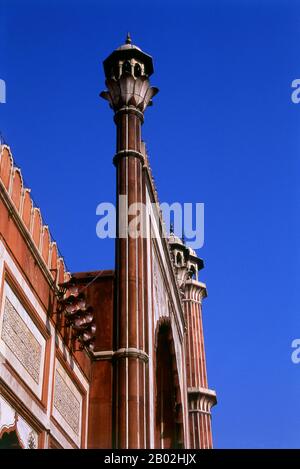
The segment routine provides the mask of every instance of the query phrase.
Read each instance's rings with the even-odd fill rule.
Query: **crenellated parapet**
[[[21,171],[14,163],[13,157],[9,146],[5,145],[0,145],[0,196],[6,205],[10,214],[15,220],[26,239],[34,249],[35,253],[39,258],[41,264],[48,274],[49,278],[58,283],[68,280],[69,276],[63,259],[60,255],[56,242],[52,239],[49,228],[43,221],[42,215],[40,209],[34,205],[30,189],[25,187]]]

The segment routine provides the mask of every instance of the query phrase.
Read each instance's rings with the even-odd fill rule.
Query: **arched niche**
[[[5,429],[1,432],[0,439],[0,449],[23,449],[23,446],[19,439],[17,432],[15,427],[11,428]]]
[[[183,448],[183,430],[182,407],[181,396],[175,352],[175,348],[170,320],[162,317],[157,326],[155,345],[156,346],[155,363],[155,376],[156,380],[155,399],[155,448],[162,449]]]

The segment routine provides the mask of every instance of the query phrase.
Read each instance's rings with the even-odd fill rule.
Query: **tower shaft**
[[[116,167],[117,191],[116,286],[114,329],[115,342],[114,347],[114,446],[118,448],[145,448],[149,443],[149,420],[148,399],[149,389],[147,337],[147,323],[148,319],[146,277],[146,244],[138,229],[143,232],[144,219],[137,209],[137,204],[145,203],[145,184],[143,172],[144,156],[141,150],[141,127],[144,117],[144,112],[157,90],[150,86],[148,78],[153,72],[152,58],[133,45],[129,36],[124,45],[114,51],[104,62],[107,90],[101,93],[102,97],[108,100],[113,111],[117,132],[116,152],[114,163]],[[138,215],[140,215],[139,228],[135,223]]]
[[[182,295],[186,323],[185,348],[185,358],[187,382],[187,389],[189,420],[190,444],[191,448],[196,449],[210,449],[213,445],[212,439],[211,416],[211,409],[217,402],[215,391],[208,388],[202,314],[202,300],[207,296],[206,285],[198,280],[199,271],[204,267],[202,259],[198,258],[195,251],[185,245],[183,241],[172,233],[169,239],[178,281]]]
[[[117,153],[115,157],[115,162],[117,174],[117,218],[119,222],[119,229],[126,237],[116,237],[116,275],[118,297],[116,304],[116,348],[117,352],[115,366],[116,390],[115,402],[116,444],[117,448],[146,448],[146,393],[147,353],[144,340],[146,335],[145,325],[144,278],[143,260],[145,255],[143,241],[140,237],[136,239],[127,232],[134,215],[130,215],[130,207],[143,201],[142,187],[143,157],[140,152],[141,142],[141,130],[142,114],[133,108],[125,107],[118,112],[115,117],[117,128]]]
[[[187,324],[186,347],[186,359],[189,413],[190,439],[191,447],[195,449],[209,449],[213,448],[211,422],[211,408],[216,402],[216,396],[215,392],[208,389],[203,327],[202,316],[202,298],[206,296],[206,289],[204,284],[195,280],[188,280],[185,284],[184,306]]]

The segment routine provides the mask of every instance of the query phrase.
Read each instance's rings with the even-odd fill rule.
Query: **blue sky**
[[[160,88],[153,107],[147,110],[143,130],[161,202],[205,202],[205,246],[197,253],[206,261],[201,279],[207,283],[209,295],[204,304],[204,321],[210,387],[217,389],[219,404],[212,412],[215,448],[279,448],[300,447],[300,366],[291,362],[291,341],[300,336],[299,265],[299,196],[300,106],[291,102],[291,81],[300,77],[299,45],[300,37],[300,3],[286,0],[153,2],[140,1],[120,2],[49,0],[32,1],[0,0],[0,77],[7,83],[7,104],[0,104],[0,129],[11,146],[16,161],[60,248],[70,269],[76,271],[114,267],[113,242],[96,238],[96,206],[103,201],[113,201],[115,193],[115,170],[112,163],[115,147],[115,132],[111,110],[97,95],[105,87],[101,62],[116,47],[123,43],[127,30],[131,31],[133,41],[154,57],[155,71],[151,82]]]

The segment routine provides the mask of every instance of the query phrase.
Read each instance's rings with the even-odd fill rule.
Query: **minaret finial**
[[[127,32],[126,43],[127,44],[131,44],[132,42],[131,37],[129,32]]]

